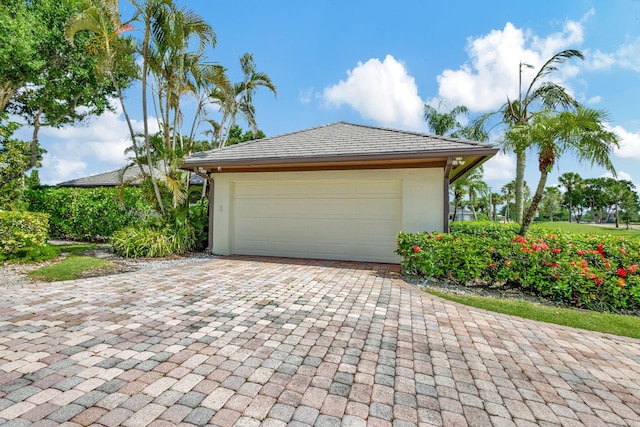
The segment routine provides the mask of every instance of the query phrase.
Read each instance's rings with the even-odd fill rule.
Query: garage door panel
[[[400,231],[402,210],[400,181],[375,180],[371,181],[319,181],[243,182],[234,184],[232,208],[232,253],[247,254],[390,262],[398,262],[395,255],[396,235]]]

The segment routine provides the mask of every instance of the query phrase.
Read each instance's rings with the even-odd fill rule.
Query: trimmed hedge
[[[565,304],[601,311],[640,310],[640,240],[609,236],[581,235],[565,233],[550,234],[534,227],[527,237],[517,236],[511,229],[498,230],[501,225],[492,223],[468,224],[452,227],[452,234],[433,233],[399,234],[397,253],[403,257],[402,266],[405,274],[419,278],[446,279],[460,284],[495,285],[514,287]]]
[[[32,248],[43,246],[47,242],[49,223],[49,215],[40,213],[13,211],[0,211],[0,258],[6,258],[8,255],[17,254]]]
[[[140,188],[131,187],[125,188],[123,192],[117,188],[75,188],[53,187],[41,187],[25,191],[25,195],[30,211],[46,213],[50,215],[50,236],[54,239],[97,242],[106,241],[116,232],[126,227],[142,225],[151,214],[151,208],[145,204]]]

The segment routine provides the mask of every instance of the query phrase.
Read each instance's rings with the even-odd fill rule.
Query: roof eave
[[[259,165],[264,166],[271,165],[294,164],[331,163],[358,162],[379,162],[389,160],[444,159],[455,156],[467,156],[490,157],[494,155],[498,152],[497,148],[490,147],[482,148],[451,150],[437,150],[426,152],[385,153],[377,154],[353,155],[319,156],[293,157],[261,158],[237,159],[186,159],[181,166],[182,169],[192,170],[197,167],[208,168],[212,168],[228,166],[240,166]]]

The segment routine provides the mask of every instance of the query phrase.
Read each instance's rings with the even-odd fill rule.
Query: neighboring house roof
[[[113,187],[121,185],[123,181],[128,182],[129,185],[139,185],[140,181],[138,177],[140,171],[138,167],[131,166],[120,169],[90,176],[76,179],[57,184],[57,186],[68,187],[84,187],[88,188],[97,187]],[[190,185],[202,185],[204,180],[203,178],[195,174],[191,174]]]
[[[361,165],[365,162],[387,162],[398,161],[398,167],[402,167],[401,162],[422,161],[426,162],[443,161],[452,157],[463,157],[466,167],[459,168],[455,176],[460,176],[488,158],[496,154],[498,150],[491,145],[474,141],[354,124],[342,122],[331,124],[269,138],[254,140],[239,144],[202,152],[194,153],[185,158],[181,168],[195,170],[200,168],[214,172],[233,171],[244,171],[269,166],[287,165],[291,170],[303,170],[300,166],[344,164]]]

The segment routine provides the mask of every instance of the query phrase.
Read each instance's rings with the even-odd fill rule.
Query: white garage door
[[[233,186],[233,200],[231,234],[232,253],[242,254],[383,262],[398,262],[399,258],[395,255],[396,237],[401,228],[401,182],[397,180],[350,181],[289,181],[267,182],[236,182]]]

